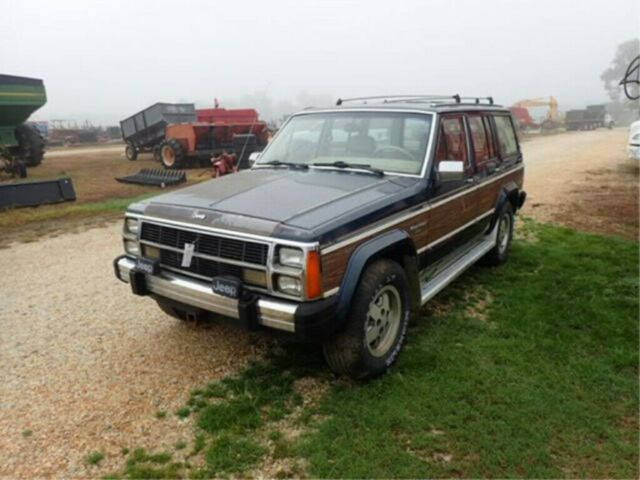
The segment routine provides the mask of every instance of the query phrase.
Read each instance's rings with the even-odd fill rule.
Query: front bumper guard
[[[251,308],[248,312],[244,301],[226,297],[213,293],[209,283],[163,270],[157,275],[148,275],[135,270],[135,261],[128,257],[123,256],[117,258],[114,262],[115,277],[126,283],[130,283],[134,292],[139,295],[152,294],[173,300],[180,303],[216,313],[246,323],[247,318],[242,318],[248,315],[260,325],[292,333],[296,333],[296,314],[299,308],[298,303],[260,298],[250,304]]]

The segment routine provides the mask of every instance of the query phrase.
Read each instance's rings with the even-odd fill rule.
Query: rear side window
[[[518,153],[518,146],[516,136],[510,117],[502,115],[504,116],[494,116],[498,143],[501,156],[504,158]]]
[[[484,170],[486,165],[492,157],[490,142],[490,135],[485,126],[484,118],[478,115],[474,115],[468,117],[470,131],[475,158],[476,166],[479,170]]]

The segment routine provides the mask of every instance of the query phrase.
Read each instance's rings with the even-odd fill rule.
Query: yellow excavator
[[[524,99],[513,104],[512,108],[517,109],[525,109],[531,107],[548,107],[549,109],[547,116],[541,124],[541,129],[553,129],[558,127],[561,125],[561,121],[558,107],[558,103],[555,97],[551,96],[547,98]]]

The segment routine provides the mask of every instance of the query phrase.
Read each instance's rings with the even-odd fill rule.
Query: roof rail
[[[364,102],[373,101],[379,101],[383,103],[444,103],[467,104],[471,103],[476,104],[481,104],[481,102],[486,101],[488,105],[494,105],[493,97],[463,97],[458,94],[452,95],[390,95],[347,98],[346,99],[338,98],[335,105],[339,106],[346,102],[351,102],[360,101]],[[462,100],[468,100],[465,102]]]

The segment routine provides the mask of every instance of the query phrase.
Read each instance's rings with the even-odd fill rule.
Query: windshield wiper
[[[361,164],[349,163],[342,161],[336,161],[334,162],[320,162],[312,163],[312,166],[325,167],[335,167],[341,169],[357,169],[366,171],[370,172],[379,176],[384,176],[384,171],[380,169],[373,167],[368,164]]]
[[[270,160],[272,161],[258,163],[257,166],[263,165],[276,166],[286,166],[291,168],[295,168],[303,170],[306,170],[310,167],[306,164],[302,163],[289,162],[277,160]]]

